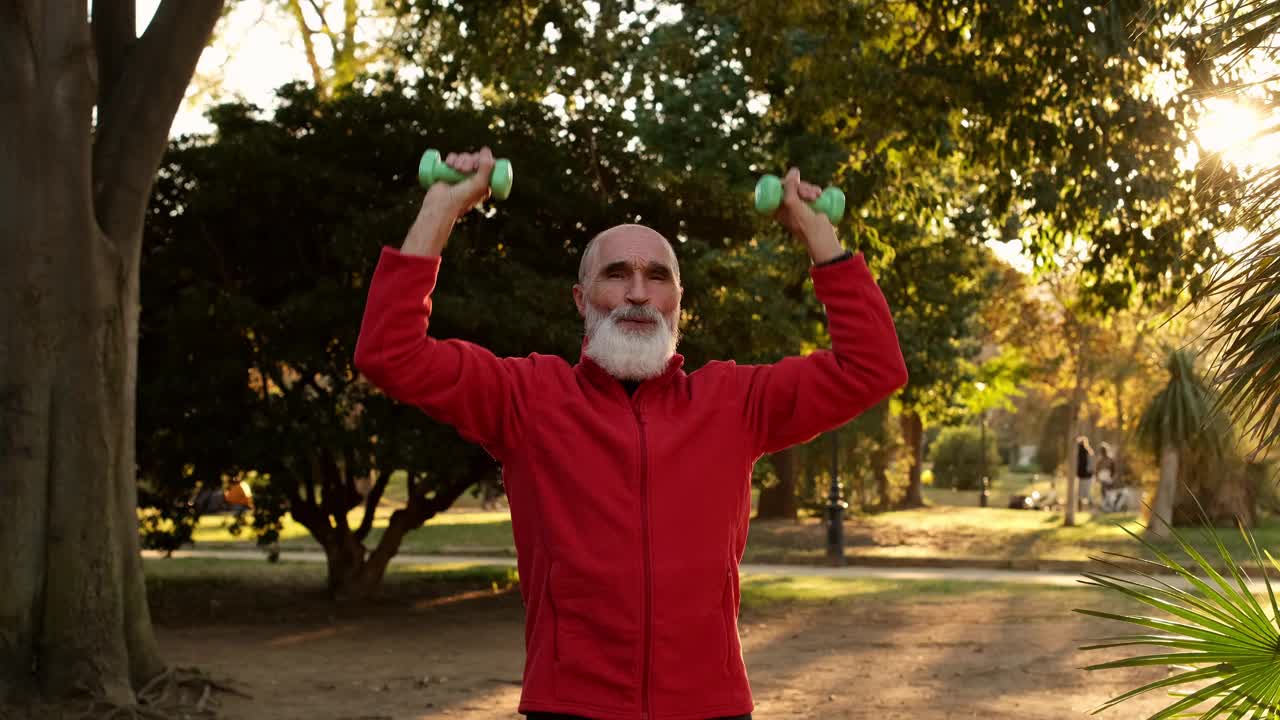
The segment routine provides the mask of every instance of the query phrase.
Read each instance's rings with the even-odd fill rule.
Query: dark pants
[[[557,712],[532,712],[524,716],[531,720],[590,720],[589,717],[582,717],[578,715],[562,715]],[[747,715],[737,715],[730,717],[713,717],[709,720],[751,720],[751,715],[749,711]]]
[[[526,715],[527,720],[590,720],[587,718],[577,716],[555,713],[532,712]],[[751,720],[751,714],[746,714],[737,716],[711,719],[709,720]]]

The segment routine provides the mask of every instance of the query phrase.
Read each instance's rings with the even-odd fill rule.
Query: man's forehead
[[[609,231],[599,238],[598,261],[600,267],[620,262],[625,262],[630,265],[647,265],[654,262],[669,266],[675,263],[674,253],[669,244],[662,235],[651,229],[640,226],[620,226]]]

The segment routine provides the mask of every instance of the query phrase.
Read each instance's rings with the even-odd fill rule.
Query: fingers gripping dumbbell
[[[772,213],[780,206],[783,196],[783,188],[781,179],[773,175],[766,174],[760,178],[755,188],[755,210],[762,214]],[[833,186],[828,186],[817,199],[809,204],[812,209],[827,216],[833,224],[840,220],[845,210],[845,196],[841,190]]]
[[[436,182],[457,183],[469,178],[469,174],[460,173],[447,165],[437,150],[429,149],[423,155],[420,161],[418,176],[420,184],[424,189],[428,189]],[[513,171],[510,161],[506,159],[497,159],[490,177],[490,188],[494,199],[505,200],[509,195],[513,181]]]

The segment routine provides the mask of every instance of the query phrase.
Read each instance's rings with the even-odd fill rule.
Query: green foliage
[[[383,81],[351,85],[331,102],[293,88],[272,124],[235,105],[219,110],[217,151],[196,140],[178,146],[151,217],[159,239],[144,260],[144,367],[165,369],[147,383],[144,475],[162,485],[219,482],[223,475],[263,468],[283,494],[310,474],[301,454],[321,446],[356,477],[377,467],[421,468],[423,487],[436,487],[444,468],[460,468],[457,440],[438,427],[425,437],[404,408],[382,407],[346,366],[364,288],[379,243],[396,244],[413,214],[412,160],[426,144],[456,148],[491,143],[523,169],[511,200],[486,219],[470,216],[459,225],[445,259],[434,328],[511,355],[540,350],[576,357],[579,328],[564,299],[579,248],[592,233],[619,221],[643,221],[676,240],[686,286],[683,352],[691,368],[718,356],[763,363],[825,342],[821,312],[806,282],[804,250],[743,211],[756,174],[797,163],[811,179],[843,185],[851,207],[839,230],[850,245],[865,251],[894,312],[911,379],[901,406],[931,422],[954,418],[957,393],[977,380],[978,317],[1003,272],[982,241],[1019,238],[1042,265],[1079,238],[1090,242],[1082,283],[1091,308],[1123,305],[1133,295],[1160,296],[1192,279],[1214,255],[1211,233],[1230,185],[1204,181],[1232,175],[1217,164],[1189,170],[1177,159],[1196,118],[1188,98],[1153,92],[1152,72],[1187,86],[1201,42],[1176,38],[1166,27],[1189,3],[1169,3],[1154,14],[1136,0],[1099,6],[1022,0],[990,6],[956,2],[758,4],[614,2],[596,7],[558,0],[514,4],[404,0],[388,4],[401,23],[392,41],[403,63],[422,71],[417,87]],[[565,100],[557,113],[541,103],[554,92]],[[300,439],[295,445],[274,442],[282,427]],[[243,388],[252,370],[267,394]]]
[[[191,541],[199,516],[191,502],[172,502],[161,495],[155,495],[148,487],[141,487],[139,491],[138,505],[141,509],[138,513],[140,539],[143,549],[171,552],[180,548]]]
[[[1082,281],[1089,307],[1121,306],[1133,295],[1160,295],[1202,280],[1199,272],[1216,254],[1212,240],[1233,171],[1213,162],[1192,170],[1179,160],[1197,121],[1196,106],[1186,94],[1155,91],[1153,76],[1186,88],[1197,81],[1205,40],[1179,36],[1179,18],[1199,4],[1169,1],[1154,9],[1136,0],[1099,6],[1027,0],[997,5],[923,2],[777,6],[719,2],[652,4],[626,1],[606,4],[593,14],[579,4],[550,0],[512,5],[413,0],[395,5],[406,24],[400,50],[455,102],[468,104],[477,83],[480,98],[564,96],[568,117],[623,117],[642,140],[636,150],[653,163],[696,178],[723,171],[732,179],[791,161],[833,178],[849,190],[851,213],[842,229],[868,252],[876,266],[903,268],[900,280],[882,271],[881,280],[899,319],[912,378],[910,407],[942,406],[966,378],[955,374],[956,360],[972,356],[961,321],[974,313],[965,281],[982,273],[958,245],[988,238],[1020,239],[1042,265],[1079,238],[1090,242]],[[938,248],[928,257],[910,257],[906,250],[919,244]],[[674,10],[678,19],[664,24],[661,15]]]
[[[934,484],[941,487],[951,487],[962,490],[980,489],[982,476],[995,476],[1000,464],[995,435],[989,429],[985,434],[985,449],[982,443],[982,434],[979,428],[966,426],[944,428],[932,448],[931,454],[933,462]]]
[[[283,512],[312,509],[308,525],[321,543],[346,530],[346,512],[364,502],[370,513],[380,491],[369,485],[399,469],[409,471],[416,494],[441,509],[488,464],[483,453],[406,406],[389,402],[361,379],[350,364],[368,282],[381,245],[398,246],[421,201],[413,172],[422,148],[493,146],[526,172],[509,200],[492,212],[465,216],[453,231],[433,303],[432,332],[438,336],[466,338],[507,357],[546,351],[576,362],[582,331],[569,294],[581,250],[592,235],[619,222],[642,221],[676,241],[685,291],[682,352],[691,368],[726,355],[745,362],[775,360],[823,340],[822,310],[807,286],[807,259],[798,244],[770,234],[745,243],[758,223],[732,185],[721,177],[699,190],[627,149],[629,137],[616,117],[562,120],[541,103],[516,101],[481,112],[445,106],[436,95],[385,79],[368,92],[351,87],[327,101],[296,85],[282,91],[282,104],[269,122],[245,105],[223,105],[213,113],[217,136],[179,140],[166,157],[148,222],[148,244],[143,263],[139,461],[146,499],[161,515],[182,513],[197,487],[220,486],[224,477],[261,472],[253,525],[269,540]],[[369,517],[354,531],[360,540],[369,533]]]
[[[1170,675],[1114,697],[1094,712],[1105,710],[1133,697],[1154,690],[1176,691],[1179,698],[1152,716],[1151,720],[1181,717],[1275,718],[1280,715],[1280,666],[1274,657],[1280,644],[1279,607],[1266,571],[1262,552],[1250,533],[1240,530],[1250,557],[1261,570],[1266,608],[1254,597],[1259,588],[1251,582],[1212,527],[1205,527],[1225,572],[1216,570],[1208,557],[1197,550],[1185,535],[1172,531],[1184,560],[1163,551],[1126,528],[1126,532],[1140,542],[1152,559],[1118,556],[1144,565],[1147,569],[1128,576],[1093,572],[1085,573],[1086,583],[1133,599],[1166,616],[1127,615],[1089,610],[1076,610],[1082,614],[1137,626],[1140,634],[1116,636],[1081,649],[1092,650],[1142,646],[1160,648],[1157,652],[1089,666],[1088,670],[1159,666],[1169,667]],[[1159,576],[1176,575],[1182,584],[1173,585]],[[1268,552],[1267,558],[1280,569]],[[1209,708],[1192,711],[1203,704]]]
[[[992,5],[961,2],[746,4],[737,2],[605,3],[595,11],[561,0],[509,4],[410,0],[395,4],[406,29],[398,48],[452,102],[462,105],[510,97],[537,99],[557,93],[569,119],[621,118],[635,136],[634,152],[661,173],[656,180],[690,207],[729,200],[724,232],[702,230],[710,249],[732,247],[733,199],[710,190],[724,183],[747,190],[756,173],[797,163],[807,175],[844,186],[851,210],[838,230],[867,254],[893,311],[912,383],[901,393],[902,407],[928,424],[956,420],[956,394],[975,380],[970,364],[978,353],[976,318],[998,284],[999,269],[982,243],[988,239],[1019,240],[1042,268],[1079,240],[1088,243],[1080,283],[1088,311],[1125,306],[1134,298],[1164,298],[1185,285],[1200,286],[1202,269],[1216,257],[1213,226],[1222,225],[1233,172],[1217,163],[1189,169],[1180,159],[1197,120],[1195,103],[1186,94],[1157,92],[1153,77],[1190,87],[1204,42],[1177,36],[1178,18],[1197,3],[1163,3],[1157,11],[1136,0],[1101,5],[1023,0]],[[807,324],[817,320],[795,281],[783,293],[792,304],[776,326],[735,333],[744,349],[760,336],[788,336],[787,316]],[[769,297],[753,290],[727,297],[728,308]]]
[[[833,138],[848,150],[848,177],[867,189],[869,219],[922,216],[922,230],[942,207],[963,237],[1018,237],[1042,263],[1080,237],[1090,241],[1085,284],[1096,306],[1122,306],[1130,295],[1159,295],[1198,281],[1199,270],[1216,255],[1213,226],[1223,217],[1216,203],[1231,189],[1217,179],[1232,173],[1216,164],[1190,170],[1177,160],[1196,122],[1196,106],[1187,94],[1164,95],[1152,89],[1155,72],[1184,86],[1192,82],[1185,57],[1195,57],[1203,43],[1179,37],[1180,14],[1199,3],[1165,3],[1157,14],[1139,0],[1095,5],[1025,0],[998,4],[911,2],[778,7],[724,2],[700,3],[741,21],[734,45],[752,50],[745,71],[780,102],[779,113],[816,136]]]
[[[165,159],[147,226],[148,244],[143,260],[139,458],[142,474],[161,508],[181,505],[197,485],[219,487],[223,478],[255,470],[270,480],[259,494],[255,525],[268,534],[286,507],[297,515],[309,506],[328,519],[308,521],[318,540],[345,527],[345,512],[360,503],[372,479],[404,468],[414,477],[417,494],[430,501],[474,482],[484,454],[409,407],[390,402],[362,381],[350,364],[368,282],[381,245],[398,245],[421,200],[413,171],[422,148],[495,145],[520,167],[539,168],[556,182],[527,182],[493,219],[471,215],[460,223],[447,253],[433,316],[433,331],[441,336],[474,338],[502,355],[524,355],[532,349],[576,355],[581,330],[567,291],[576,270],[578,245],[570,242],[611,225],[620,209],[598,195],[590,173],[569,148],[576,138],[558,135],[549,110],[533,104],[505,108],[505,125],[491,126],[490,118],[463,110],[447,110],[391,82],[368,94],[347,91],[328,103],[301,87],[287,88],[272,121],[255,119],[252,107],[225,105],[212,114],[219,131],[215,139],[189,138],[178,141]],[[622,212],[646,215],[661,199],[618,157],[616,187],[634,198]],[[574,214],[544,212],[560,204],[577,209]]]
[[[1053,406],[1044,421],[1036,453],[1036,464],[1043,473],[1054,474],[1067,456],[1067,430],[1069,419],[1070,406],[1065,403],[1060,403]]]

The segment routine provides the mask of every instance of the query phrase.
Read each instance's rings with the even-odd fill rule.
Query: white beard
[[[607,315],[596,308],[590,301],[586,302],[585,329],[588,342],[583,352],[616,379],[640,381],[656,377],[664,371],[678,344],[679,332],[673,318],[667,318],[650,306],[619,306]],[[653,326],[644,330],[623,329],[617,323],[624,319],[645,319],[655,322]]]

